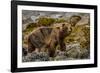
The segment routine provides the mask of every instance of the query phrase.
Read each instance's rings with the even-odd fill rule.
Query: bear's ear
[[[81,17],[77,15],[74,15],[70,17],[69,22],[71,25],[71,26],[75,26],[81,19]]]
[[[58,29],[60,29],[60,27],[55,27]]]

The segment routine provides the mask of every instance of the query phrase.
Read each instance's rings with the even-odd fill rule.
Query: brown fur
[[[43,42],[46,44],[41,47],[41,48],[38,48],[40,50],[44,48],[45,51],[48,51],[50,57],[54,57],[55,51],[57,50],[55,49],[58,43],[60,45],[60,50],[63,51],[66,49],[65,44],[63,41],[66,36],[70,34],[72,30],[71,24],[65,22],[65,23],[59,23],[57,24],[58,27],[55,27],[56,25],[54,25],[51,33],[49,33],[49,37],[48,36],[46,36],[47,38],[44,38]],[[34,46],[34,44],[33,44],[32,39],[33,37],[32,36],[35,36],[33,35],[34,34],[34,32],[29,36],[29,38],[28,38],[28,50],[30,52],[34,51],[37,47]],[[38,32],[37,33],[35,32],[35,34],[38,34]],[[76,24],[76,21],[75,24]],[[78,21],[78,20],[77,20]],[[73,23],[74,23],[74,22]],[[55,28],[54,27],[55,27]],[[39,31],[39,30],[38,30]]]

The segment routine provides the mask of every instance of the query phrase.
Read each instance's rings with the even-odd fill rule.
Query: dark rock
[[[27,55],[27,50],[24,48],[22,48],[22,55],[25,56]]]

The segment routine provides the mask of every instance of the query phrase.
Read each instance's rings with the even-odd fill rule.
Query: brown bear
[[[53,26],[49,27],[43,27],[45,26],[39,27],[36,29],[29,35],[28,40],[28,52],[30,52],[30,53],[36,50],[37,48],[39,52],[40,51],[44,49],[46,50],[44,51],[48,51],[50,57],[54,57],[54,56],[56,49],[55,48],[57,45],[58,43],[60,46],[60,50],[63,51],[66,49],[66,46],[64,42],[63,42],[65,37],[69,35],[71,33],[72,29],[72,27],[74,27],[77,22],[80,21],[81,17],[79,16],[73,16],[70,18],[70,22],[68,24],[67,22],[54,24]]]

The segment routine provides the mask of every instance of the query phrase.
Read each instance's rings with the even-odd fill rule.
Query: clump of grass
[[[37,22],[39,26],[49,26],[55,22],[55,19],[53,18],[41,17],[37,20],[39,21]]]
[[[36,29],[37,25],[36,23],[29,23],[26,27],[26,29],[22,32],[24,33],[28,34],[27,33],[32,31],[32,29],[33,31],[35,27]]]
[[[62,18],[59,18],[55,20],[55,23],[59,23],[66,22],[66,20]]]

